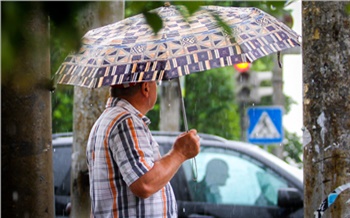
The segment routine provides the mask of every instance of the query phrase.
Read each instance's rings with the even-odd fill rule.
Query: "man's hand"
[[[131,191],[137,196],[141,198],[146,198],[158,191],[166,185],[171,179],[175,174],[183,162],[189,159],[195,157],[199,153],[200,147],[200,139],[198,135],[197,136],[197,131],[193,129],[188,132],[179,135],[174,144],[172,149],[164,156],[159,160],[155,161],[152,169],[138,179],[133,183],[130,186]]]
[[[200,149],[200,138],[197,134],[197,131],[194,129],[191,130],[178,136],[173,146],[173,150],[178,153],[182,155],[184,158],[184,160],[186,160],[194,157],[199,153]]]

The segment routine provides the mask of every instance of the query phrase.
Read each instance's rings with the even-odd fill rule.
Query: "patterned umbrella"
[[[295,32],[272,16],[256,8],[208,6],[203,6],[187,20],[182,16],[179,9],[184,8],[179,6],[167,6],[153,9],[152,13],[156,13],[163,19],[163,28],[155,35],[142,14],[134,16],[112,24],[91,30],[83,38],[83,44],[79,52],[68,56],[59,68],[56,74],[58,83],[76,85],[91,88],[134,82],[168,80],[192,73],[232,65],[239,62],[251,62],[269,54],[300,45],[298,41],[299,36]],[[228,34],[216,21],[223,20],[231,29],[232,34]]]
[[[143,14],[137,15],[112,24],[91,30],[83,38],[83,45],[79,52],[68,56],[58,70],[56,74],[58,83],[74,85],[91,88],[136,82],[149,81],[170,80],[185,75],[206,70],[233,65],[242,62],[250,62],[267,55],[300,45],[298,41],[299,37],[295,32],[272,16],[256,8],[223,7],[217,6],[203,6],[187,20],[183,17],[180,11],[184,7],[166,6],[155,9],[150,13],[157,13],[163,21],[163,27],[156,36],[146,20]],[[177,80],[180,94],[184,125],[187,132],[188,127],[181,87],[179,80]],[[218,20],[224,21],[231,29],[230,34],[218,24]],[[196,162],[193,158],[195,167],[193,171],[195,180],[197,178]]]

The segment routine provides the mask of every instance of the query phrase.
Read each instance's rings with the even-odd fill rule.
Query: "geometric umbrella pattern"
[[[76,85],[84,87],[95,88],[117,84],[146,81],[168,80],[188,74],[231,65],[240,62],[252,62],[261,57],[296,46],[300,46],[298,34],[272,16],[256,8],[208,6],[202,6],[199,10],[186,20],[180,13],[181,6],[169,6],[155,9],[151,11],[158,14],[163,19],[163,28],[155,35],[142,14],[134,16],[112,24],[88,31],[83,38],[82,47],[78,53],[69,55],[61,65],[56,74],[58,83]],[[231,28],[233,37],[227,34],[216,22],[215,16],[219,16]]]

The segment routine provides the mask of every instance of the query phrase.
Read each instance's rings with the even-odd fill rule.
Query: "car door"
[[[55,144],[54,147],[53,160],[54,182],[55,206],[55,218],[68,217],[68,214],[66,210],[67,204],[71,203],[70,202],[70,189],[71,167],[71,158],[72,150],[71,143],[67,144]]]
[[[201,151],[196,158],[198,175],[196,181],[194,181],[193,165],[187,160],[171,182],[178,202],[179,217],[240,217],[244,218],[251,217],[288,217],[284,213],[284,209],[278,207],[277,202],[278,189],[289,187],[288,181],[277,174],[268,167],[257,160],[231,149],[220,147],[202,146]]]

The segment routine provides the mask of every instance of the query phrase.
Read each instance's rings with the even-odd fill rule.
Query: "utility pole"
[[[71,186],[71,200],[72,204],[71,217],[90,217],[91,206],[89,192],[89,184],[88,171],[86,161],[86,147],[90,130],[97,119],[103,111],[109,94],[109,87],[104,87],[96,89],[91,89],[79,87],[74,87],[73,125],[74,137],[73,136]],[[116,22],[124,18],[124,1],[112,1],[110,2],[95,2],[90,4],[85,10],[81,12],[78,19],[80,23],[82,33],[85,34],[88,30]]]
[[[247,134],[247,122],[246,107],[247,103],[251,103],[252,102],[251,93],[251,74],[250,70],[251,66],[251,63],[244,62],[242,63],[238,63],[234,65],[234,67],[238,74],[236,77],[236,93],[237,101],[239,105],[240,123],[241,132],[240,136],[240,140],[243,141],[247,141],[246,132]]]
[[[302,5],[303,59],[303,106],[304,112],[303,116],[304,130],[303,134],[304,156],[304,217],[344,217],[350,217],[350,193],[349,189],[343,192],[336,188],[350,183],[349,169],[350,163],[350,118],[349,114],[350,108],[350,67],[349,63],[350,49],[350,19],[347,2],[319,1],[303,1]],[[327,198],[329,204],[320,205]],[[333,193],[334,189],[339,191]]]
[[[281,56],[278,60],[278,58],[275,54],[273,57],[274,65],[274,67],[272,71],[272,80],[273,94],[272,92],[273,105],[278,106],[282,106],[280,107],[284,108],[284,104],[283,85],[283,73],[282,68],[280,67],[280,63],[282,67],[283,65],[283,59]],[[275,146],[273,150],[273,154],[281,159],[283,158],[284,145],[282,143],[276,146]]]
[[[246,142],[247,140],[247,127],[248,129],[247,121],[246,108],[247,108],[246,104],[248,103],[244,102],[239,102],[239,106],[240,120],[241,133],[240,137],[240,141]]]
[[[294,47],[289,49],[282,52],[281,51],[280,57],[279,57],[275,55],[273,56],[274,66],[272,72],[272,79],[273,93],[272,95],[273,105],[280,106],[284,109],[285,101],[283,91],[283,55],[288,54],[300,54],[301,52],[300,53],[301,48],[299,47]],[[281,159],[283,159],[284,144],[282,143],[279,145],[274,147],[273,151],[272,152],[273,154]]]
[[[2,33],[11,38],[6,46],[5,52],[11,52],[15,54],[6,63],[2,62],[1,83],[1,172],[1,195],[2,199],[1,206],[1,217],[41,217],[45,218],[54,217],[54,190],[52,165],[51,112],[51,103],[50,64],[49,39],[48,16],[44,13],[41,2],[21,2],[21,4],[12,2],[1,2],[2,11],[17,10],[25,8],[26,14],[16,17],[22,21],[19,30],[13,28],[7,29],[14,23],[10,23],[11,18],[7,15],[7,24],[3,26]]]

